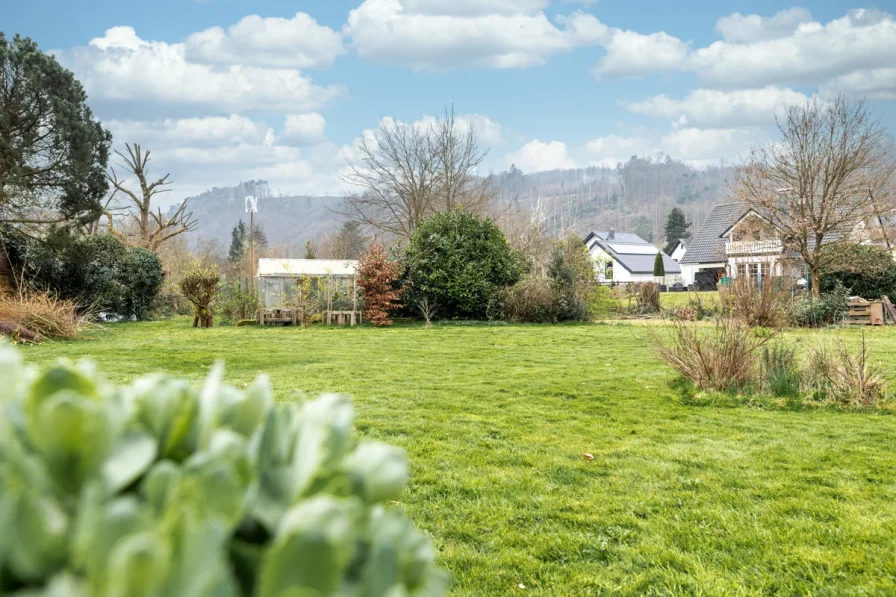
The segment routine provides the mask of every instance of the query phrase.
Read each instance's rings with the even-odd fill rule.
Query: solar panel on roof
[[[643,255],[655,255],[660,251],[656,248],[649,245],[633,245],[609,244],[609,247],[618,254]]]

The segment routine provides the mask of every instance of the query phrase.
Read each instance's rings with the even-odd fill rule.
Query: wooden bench
[[[259,325],[263,326],[276,324],[289,325],[297,325],[304,320],[302,309],[298,308],[260,308],[257,312],[257,317]]]
[[[326,320],[328,325],[332,325],[334,322],[338,325],[344,325],[349,322],[352,327],[361,321],[361,311],[327,311],[327,315]]]

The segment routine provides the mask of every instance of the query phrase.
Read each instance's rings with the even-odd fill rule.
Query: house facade
[[[759,214],[738,204],[726,204],[714,207],[693,239],[681,259],[682,281],[684,285],[713,286],[722,278],[749,278],[754,280],[787,275],[795,270],[802,274],[801,264],[790,252],[785,250],[784,243],[776,228]]]
[[[789,276],[803,278],[806,274],[804,265],[798,254],[787,248],[777,228],[759,213],[740,204],[726,204],[714,207],[688,246],[680,260],[683,284],[687,286],[712,287],[722,278],[739,279],[747,278],[757,281],[769,277]],[[855,228],[843,230],[840,234],[848,236],[859,244],[877,243],[873,232],[865,222],[860,222]],[[884,227],[882,222],[878,224],[883,231]]]
[[[681,280],[681,269],[678,263],[650,243],[631,233],[617,232],[612,229],[606,231],[592,232],[583,240],[595,264],[598,280],[605,284],[619,283],[620,284],[650,282],[657,281],[653,274],[656,255],[662,254],[666,284],[675,284]]]

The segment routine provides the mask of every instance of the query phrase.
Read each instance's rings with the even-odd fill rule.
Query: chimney
[[[615,230],[614,228],[610,228],[608,236],[608,240],[614,240],[615,238]]]

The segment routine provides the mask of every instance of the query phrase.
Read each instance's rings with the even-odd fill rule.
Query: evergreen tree
[[[358,221],[349,220],[344,222],[342,226],[335,236],[334,243],[334,257],[342,259],[358,259],[365,250],[368,241],[362,232],[361,225]]]
[[[269,242],[263,228],[260,223],[256,223],[255,226],[254,241],[256,249],[265,249],[269,247]]]
[[[665,277],[665,273],[664,264],[662,257],[662,253],[657,253],[655,259],[653,275],[658,278]]]
[[[691,237],[689,230],[691,223],[687,222],[684,212],[679,207],[674,207],[670,213],[665,228],[665,236],[667,244],[664,250],[667,253],[671,251],[676,241],[681,240],[685,240]]]
[[[305,252],[304,259],[316,259],[316,252],[313,244],[311,240],[308,240],[305,245]]]
[[[86,92],[71,72],[62,67],[52,55],[42,52],[31,39],[15,36],[11,41],[0,32],[0,220],[11,226],[56,223],[61,219],[69,223],[84,224],[97,220],[102,214],[101,200],[109,188],[106,174],[111,136],[94,117],[88,106]]]
[[[247,228],[244,222],[241,219],[238,224],[232,229],[232,240],[229,252],[229,260],[233,263],[239,262],[242,258],[244,253],[247,241]]]

